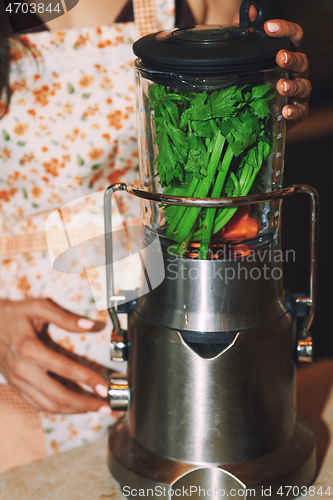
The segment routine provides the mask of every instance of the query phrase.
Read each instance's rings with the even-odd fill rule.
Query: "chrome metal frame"
[[[300,185],[294,185],[280,190],[258,195],[253,195],[229,198],[203,198],[183,197],[171,196],[160,193],[155,193],[147,191],[131,186],[124,184],[112,185],[115,186],[119,186],[116,190],[122,189],[127,191],[128,193],[147,200],[169,204],[182,206],[208,208],[218,208],[240,206],[275,200],[290,196],[299,190]]]
[[[119,301],[125,298],[114,296],[114,288],[112,268],[113,255],[112,240],[112,196],[114,192],[122,190],[140,198],[156,202],[191,207],[214,208],[232,207],[253,204],[286,198],[294,194],[304,193],[310,196],[310,230],[309,253],[310,258],[309,281],[309,292],[307,297],[300,297],[296,299],[296,303],[300,304],[304,304],[308,306],[308,312],[304,319],[301,330],[301,345],[298,350],[307,348],[312,345],[310,329],[315,314],[316,292],[317,279],[316,278],[318,255],[318,232],[319,200],[317,191],[309,185],[303,184],[295,184],[280,190],[262,194],[230,198],[201,198],[181,197],[171,196],[160,193],[155,193],[131,186],[124,183],[117,183],[110,186],[106,189],[104,201],[105,239],[106,255],[108,256],[106,264],[107,298],[109,311],[115,332],[121,331],[115,305]],[[305,354],[303,361],[306,361],[307,356]],[[299,352],[301,359],[303,352]]]

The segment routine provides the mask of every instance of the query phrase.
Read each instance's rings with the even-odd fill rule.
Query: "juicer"
[[[113,374],[110,380],[109,399],[111,408],[123,412],[109,432],[109,469],[127,497],[146,496],[157,498],[217,496],[282,498],[299,496],[315,477],[315,445],[313,431],[297,417],[295,403],[295,373],[298,362],[311,362],[312,346],[310,331],[315,306],[318,200],[316,191],[311,186],[299,184],[283,188],[285,121],[281,114],[285,101],[275,90],[277,80],[286,73],[275,65],[275,56],[279,49],[288,47],[288,40],[268,38],[260,27],[261,2],[243,1],[239,27],[197,26],[149,35],[135,42],[140,173],[140,187],[118,184],[111,185],[105,192],[105,232],[108,305],[113,327],[110,346],[112,359],[128,363],[127,375]],[[137,248],[142,268],[142,286],[138,291],[115,290],[113,277],[112,198],[115,191],[124,191],[142,200],[142,243]],[[282,203],[284,197],[306,193],[310,198],[309,292],[301,296],[284,291],[283,284],[283,254],[281,249]],[[259,13],[256,23],[249,24],[247,13],[250,4],[255,4]],[[117,312],[128,313],[128,329],[121,328]]]

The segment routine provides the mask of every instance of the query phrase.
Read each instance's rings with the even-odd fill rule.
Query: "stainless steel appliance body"
[[[179,331],[155,325],[132,312],[127,336],[130,347],[128,379],[131,396],[127,415],[112,427],[109,438],[109,465],[111,472],[126,492],[129,487],[132,491],[143,489],[145,495],[157,498],[161,487],[174,491],[162,497],[174,498],[180,490],[185,498],[184,489],[191,492],[191,498],[200,498],[199,487],[206,492],[216,490],[218,497],[231,496],[238,498],[263,497],[263,490],[269,490],[271,498],[279,498],[278,491],[287,493],[285,486],[292,485],[300,488],[310,484],[315,468],[315,446],[312,432],[304,423],[297,420],[294,395],[295,360],[295,323],[288,313],[270,325],[239,333],[226,349],[212,358],[203,358],[185,342]],[[151,488],[155,494],[148,493]]]
[[[111,428],[109,440],[109,468],[127,495],[134,497],[140,489],[142,495],[167,498],[182,497],[200,498],[203,494],[247,498],[251,496],[279,498],[281,493],[292,498],[300,494],[312,481],[315,470],[315,445],[313,433],[307,424],[297,419],[295,404],[295,371],[298,360],[307,361],[311,359],[311,341],[309,329],[314,312],[316,251],[317,195],[309,186],[297,185],[275,193],[280,198],[298,192],[309,193],[311,202],[310,288],[308,297],[290,297],[284,292],[279,243],[253,254],[250,259],[243,257],[210,261],[186,259],[161,253],[155,245],[147,246],[144,260],[156,262],[156,253],[162,254],[165,278],[160,285],[130,304],[128,332],[124,332],[117,326],[115,311],[110,307],[115,324],[111,345],[114,359],[128,359],[128,377],[113,375],[110,384],[110,403],[112,408],[125,411],[125,415]],[[147,196],[146,192],[123,185],[109,187],[106,197],[106,213],[109,213],[112,191],[124,189],[139,196]],[[125,296],[115,297],[112,287],[112,273],[109,277],[110,303],[127,302]],[[296,331],[297,307],[305,312],[301,334]],[[233,203],[256,203],[260,196],[253,196]],[[112,243],[112,232],[107,222],[107,249]],[[221,200],[219,204],[231,203],[229,199]],[[194,200],[182,200],[190,205]],[[205,203],[196,199],[193,203]]]

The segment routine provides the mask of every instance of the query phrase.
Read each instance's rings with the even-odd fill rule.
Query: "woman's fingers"
[[[45,323],[52,322],[69,330],[80,332],[85,331],[93,331],[105,325],[71,313],[65,310],[53,302],[45,299],[32,299],[30,300],[13,302],[0,300],[0,367],[9,384],[38,409],[60,413],[79,413],[89,411],[96,411],[103,407],[105,413],[108,408],[105,399],[108,394],[108,385],[101,375],[90,369],[46,347],[36,335],[35,326],[38,322]],[[48,372],[56,374],[79,385],[84,385],[90,387],[94,393],[91,397],[68,389],[51,377]]]
[[[276,62],[280,67],[290,71],[290,76],[294,78],[303,78],[307,77],[308,73],[309,65],[307,56],[305,54],[297,52],[293,52],[285,50],[280,50],[276,57]]]
[[[294,97],[308,99],[310,95],[311,91],[311,86],[310,82],[306,79],[289,80],[281,79],[277,82],[277,89],[280,95],[290,97]]]
[[[38,388],[35,383],[31,383],[25,379],[19,378],[15,378],[11,385],[20,395],[24,399],[34,408],[39,411],[44,411],[52,413],[57,413],[52,409],[56,409],[54,403],[49,396],[45,396]],[[43,384],[43,375],[45,375],[41,370],[38,375],[38,379]]]
[[[303,37],[303,31],[301,27],[297,24],[287,21],[279,19],[275,19],[264,22],[264,29],[267,35],[278,38],[285,37],[289,38],[292,44],[296,49],[300,47]]]
[[[284,69],[289,70],[289,79],[280,79],[277,84],[277,89],[280,95],[284,96],[289,98],[288,105],[284,106],[282,112],[283,117],[289,121],[288,129],[300,122],[307,116],[309,107],[308,103],[311,92],[311,83],[307,79],[309,66],[307,57],[305,54],[288,50],[280,50],[276,57],[276,61],[279,66]],[[272,37],[288,37],[291,42],[291,49],[299,49],[303,38],[303,30],[299,25],[279,19],[267,21],[264,26],[266,34]]]
[[[288,129],[291,129],[291,122],[293,127],[307,116],[309,108],[308,104],[312,89],[311,82],[307,79],[308,73],[308,60],[305,54],[296,52],[292,52],[285,50],[280,50],[276,57],[276,61],[279,66],[289,71],[289,79],[280,79],[277,84],[277,89],[280,95],[284,96],[289,98],[288,105],[284,106],[282,113],[283,117],[289,121]]]
[[[292,126],[294,126],[304,119],[307,115],[309,110],[309,106],[307,102],[295,101],[294,102],[283,107],[282,114],[285,119],[290,120],[288,128],[290,129],[291,127],[290,125],[292,120]]]
[[[47,347],[36,337],[29,337],[18,346],[18,364],[16,369],[21,371],[17,374],[22,378],[31,379],[30,371],[34,374],[34,367],[37,366],[45,372],[49,371],[61,376],[78,384],[84,384],[92,388],[95,393],[105,397],[107,396],[108,387],[106,382],[99,374],[84,366],[60,354],[53,351]],[[22,367],[19,363],[25,366],[21,376]],[[39,383],[36,378],[35,385]]]
[[[23,384],[25,385],[21,385],[17,388],[15,387],[12,388],[16,389],[19,394],[25,401],[29,403],[31,407],[32,407],[38,411],[46,411],[52,413],[47,409],[49,406],[49,401],[45,398],[42,395],[42,399],[40,396],[30,384]],[[32,395],[30,392],[30,387],[33,391]],[[29,389],[26,387],[29,386]]]
[[[46,411],[51,413],[66,414],[84,413],[88,411],[98,411],[101,407],[106,414],[105,408],[107,408],[106,402],[93,396],[89,397],[69,390],[60,383],[52,378],[37,366],[28,369],[28,376],[24,379],[18,378],[15,385],[23,397],[39,411]],[[40,383],[36,386],[36,380]],[[110,409],[109,414],[112,414]]]
[[[31,299],[19,303],[21,308],[30,319],[34,321],[41,321],[45,323],[52,323],[68,331],[81,333],[84,331],[88,331],[93,332],[102,330],[105,326],[105,323],[91,320],[66,310],[50,299]]]

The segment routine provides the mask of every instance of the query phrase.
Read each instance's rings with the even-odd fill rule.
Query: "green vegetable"
[[[210,198],[244,196],[248,194],[264,161],[268,156],[272,148],[272,139],[269,132],[270,102],[277,94],[272,84],[265,84],[252,87],[248,85],[224,88],[209,93],[205,91],[199,93],[187,90],[174,91],[159,84],[150,84],[148,92],[149,103],[154,113],[156,136],[155,142],[158,146],[158,155],[155,161],[160,184],[165,194],[185,197]],[[170,205],[165,205],[166,236],[177,243],[171,248],[182,256],[190,241],[200,241],[199,258],[206,259],[212,236],[222,229],[235,213],[238,208],[208,209]]]

